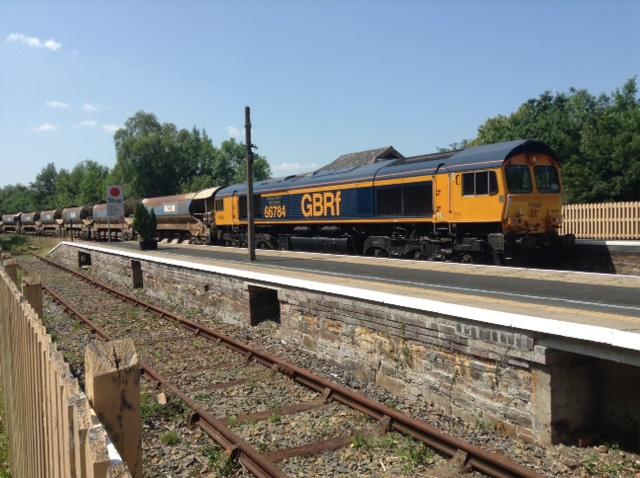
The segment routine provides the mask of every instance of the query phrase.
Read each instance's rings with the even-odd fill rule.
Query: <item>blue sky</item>
[[[635,0],[443,1],[422,0],[368,1],[253,0],[59,1],[1,0],[0,13],[0,186],[21,183],[27,186],[48,163],[69,170],[87,158],[113,169],[116,161],[112,133],[140,109],[155,114],[160,122],[174,123],[178,128],[204,128],[216,146],[232,136],[244,142],[244,107],[251,106],[252,141],[269,162],[274,176],[310,171],[334,161],[339,155],[392,145],[405,156],[429,153],[463,139],[474,139],[478,127],[491,117],[511,114],[523,103],[546,91],[567,93],[570,87],[585,88],[592,94],[611,93],[640,72],[640,2]]]

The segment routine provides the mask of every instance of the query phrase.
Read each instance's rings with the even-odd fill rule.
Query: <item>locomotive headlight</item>
[[[520,225],[521,221],[519,217],[509,217],[507,221],[508,226],[516,226]]]
[[[561,217],[559,216],[551,216],[550,220],[553,225],[560,225],[561,221]]]

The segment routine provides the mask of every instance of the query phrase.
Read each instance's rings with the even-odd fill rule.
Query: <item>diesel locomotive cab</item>
[[[560,236],[559,231],[562,224],[562,191],[561,178],[557,160],[547,154],[531,153],[521,155],[507,161],[503,167],[506,182],[507,196],[505,215],[503,226],[508,244],[516,244],[521,250],[529,252],[541,247],[558,248],[565,248],[573,245],[576,237],[571,234]]]

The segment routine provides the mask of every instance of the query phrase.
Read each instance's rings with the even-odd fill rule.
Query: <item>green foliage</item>
[[[360,449],[374,451],[378,449],[392,450],[404,460],[403,469],[404,473],[414,473],[417,467],[432,465],[435,461],[435,452],[423,443],[414,441],[413,437],[399,437],[393,434],[385,435],[381,437],[374,437],[369,439],[357,434],[354,438],[353,447]]]
[[[157,219],[154,210],[148,211],[146,207],[141,203],[136,206],[134,213],[133,227],[141,240],[149,240],[155,238],[157,229]]]
[[[49,163],[36,177],[35,181],[31,185],[31,189],[34,191],[36,203],[41,209],[51,209],[55,207],[54,200],[55,189],[58,176],[54,163]]]
[[[0,478],[11,478],[12,474],[10,469],[9,456],[9,448],[8,439],[4,425],[5,422],[4,417],[4,403],[2,390],[0,387]]]
[[[204,130],[200,131],[194,127],[191,132],[184,129],[178,130],[176,126],[170,123],[160,123],[155,115],[139,110],[135,115],[127,120],[124,128],[117,131],[114,136],[117,158],[117,162],[109,181],[124,185],[133,197],[154,197],[195,191],[219,185],[227,185],[243,181],[246,177],[246,147],[232,139],[223,142],[219,148],[215,148]],[[254,155],[254,176],[257,181],[270,178],[270,169],[268,163],[261,157]]]
[[[547,91],[538,98],[528,100],[514,113],[507,117],[501,115],[491,119],[479,127],[477,138],[471,142],[472,146],[519,139],[534,138],[549,144],[565,162],[563,169],[566,197],[566,203],[577,203],[620,201],[634,201],[640,199],[640,101],[635,77],[610,95],[593,96],[585,90],[570,89],[569,94],[559,93],[554,95]]]
[[[274,413],[270,415],[268,421],[272,423],[275,423],[280,422],[282,417],[279,415]]]
[[[170,431],[162,435],[160,439],[163,444],[168,445],[175,445],[179,443],[180,442],[180,438],[176,431]]]
[[[87,160],[76,165],[70,173],[64,169],[59,172],[55,189],[55,200],[52,207],[63,205],[82,205],[100,203],[104,202],[109,168],[100,165],[94,161]]]
[[[165,405],[161,405],[158,401],[156,396],[153,393],[145,392],[141,394],[141,412],[142,420],[145,421],[161,418],[165,420],[175,421],[187,416],[189,411],[181,401],[177,400],[169,400]]]
[[[624,458],[618,461],[605,460],[601,461],[595,454],[591,454],[580,464],[586,473],[586,476],[590,476],[602,478],[621,478],[634,475],[635,477],[635,473],[640,472],[640,463],[630,458]]]
[[[20,253],[24,252],[28,249],[29,242],[27,237],[19,235],[8,235],[0,238],[0,246],[4,252]]]
[[[435,460],[435,452],[423,443],[414,441],[411,437],[408,437],[400,453],[399,453],[407,462],[403,468],[405,472],[411,472],[418,466],[428,464],[433,464]]]
[[[234,470],[236,463],[234,458],[225,453],[221,447],[215,446],[216,447],[211,447],[204,450],[204,454],[208,459],[208,465],[212,467],[218,476],[222,477],[229,476]]]
[[[20,184],[6,186],[0,190],[0,214],[8,214],[29,211],[33,211],[37,209],[37,205],[35,193],[32,189]]]

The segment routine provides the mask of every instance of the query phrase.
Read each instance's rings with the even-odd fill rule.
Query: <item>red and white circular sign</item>
[[[109,195],[114,198],[120,198],[122,195],[122,188],[119,186],[111,186],[109,191]]]

